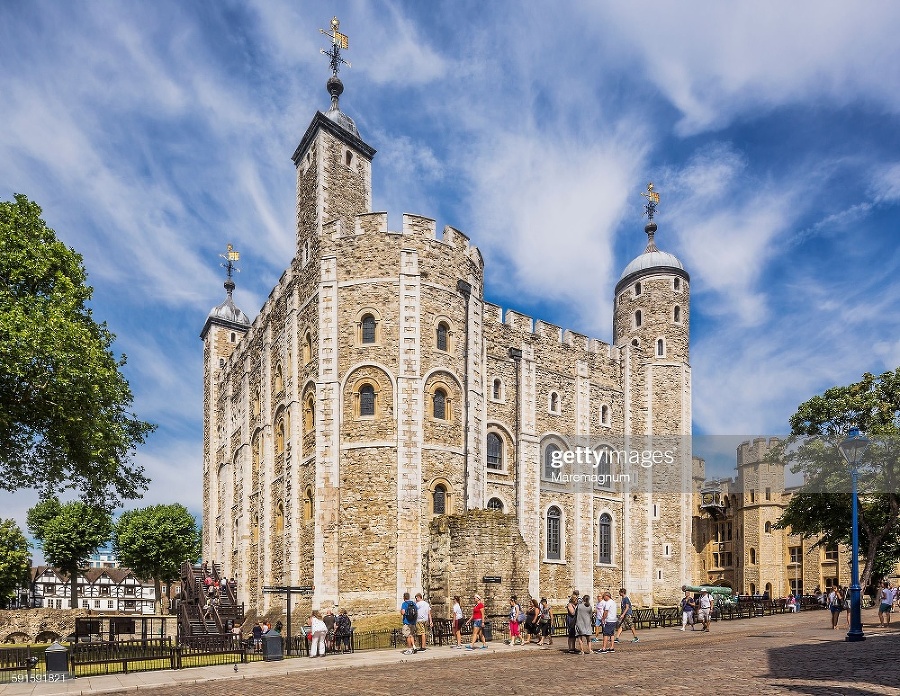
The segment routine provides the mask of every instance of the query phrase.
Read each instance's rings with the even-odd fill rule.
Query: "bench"
[[[636,628],[647,628],[656,625],[656,620],[653,608],[646,608],[642,609],[633,609],[632,616]]]
[[[657,608],[655,616],[656,624],[659,627],[666,627],[679,625],[681,620],[681,611],[679,607],[665,607],[661,608]]]

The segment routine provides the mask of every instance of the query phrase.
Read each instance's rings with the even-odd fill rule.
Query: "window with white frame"
[[[547,510],[546,521],[546,558],[549,560],[561,560],[562,556],[561,552],[562,544],[562,518],[561,511],[557,506],[552,506]]]
[[[598,562],[602,564],[612,564],[612,519],[611,515],[607,513],[603,513],[599,518],[598,529]]]

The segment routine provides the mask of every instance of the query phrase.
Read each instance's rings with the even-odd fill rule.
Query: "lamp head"
[[[858,427],[854,426],[850,430],[847,437],[839,446],[843,456],[849,465],[855,468],[859,465],[865,450],[869,444],[869,440],[860,431]]]

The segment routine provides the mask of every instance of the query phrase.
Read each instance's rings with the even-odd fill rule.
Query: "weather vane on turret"
[[[343,34],[338,31],[340,23],[336,16],[331,21],[331,31],[320,29],[321,33],[332,38],[332,46],[330,52],[320,48],[321,53],[330,57],[333,77],[337,77],[341,64],[345,64],[348,67],[352,67],[350,63],[344,59],[340,54],[341,49],[348,50],[349,46],[349,40],[347,35]]]
[[[660,197],[658,193],[654,189],[654,185],[651,181],[647,186],[647,191],[640,194],[647,199],[644,211],[650,222],[653,220]]]
[[[648,218],[648,223],[645,227],[645,231],[648,237],[648,243],[644,253],[650,253],[658,251],[654,239],[657,226],[653,220],[659,201],[659,194],[654,190],[654,186],[651,181],[647,186],[647,191],[640,194],[647,199],[644,210]]]
[[[219,254],[221,258],[225,259],[225,262],[220,265],[226,269],[227,277],[224,286],[230,296],[235,287],[232,277],[233,273],[240,272],[240,269],[235,267],[235,262],[239,261],[240,257],[240,253],[233,249],[232,244],[228,243],[226,254]]]

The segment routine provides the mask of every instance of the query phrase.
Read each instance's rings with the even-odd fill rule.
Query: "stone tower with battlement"
[[[592,595],[602,588],[628,587],[638,605],[674,601],[681,583],[693,580],[690,434],[689,277],[678,260],[652,244],[626,268],[616,288],[614,341],[606,343],[485,302],[483,257],[463,233],[422,216],[404,215],[399,229],[391,231],[386,214],[371,211],[371,168],[375,153],[338,105],[343,86],[334,74],[328,82],[332,108],[316,113],[293,156],[297,179],[296,254],[252,323],[239,310],[225,317],[224,304],[212,311],[202,334],[205,346],[204,557],[222,562],[226,573],[237,577],[242,601],[261,612],[276,609],[284,599],[262,592],[267,585],[307,586],[312,594],[298,600],[297,611],[338,603],[357,615],[395,612],[403,593],[426,590],[439,614],[446,614],[452,594],[486,596],[489,611],[505,611],[504,595],[543,596],[562,603],[574,586]],[[575,449],[604,454],[604,461],[582,463],[562,479],[554,462]],[[626,455],[656,448],[672,461],[636,463]]]

